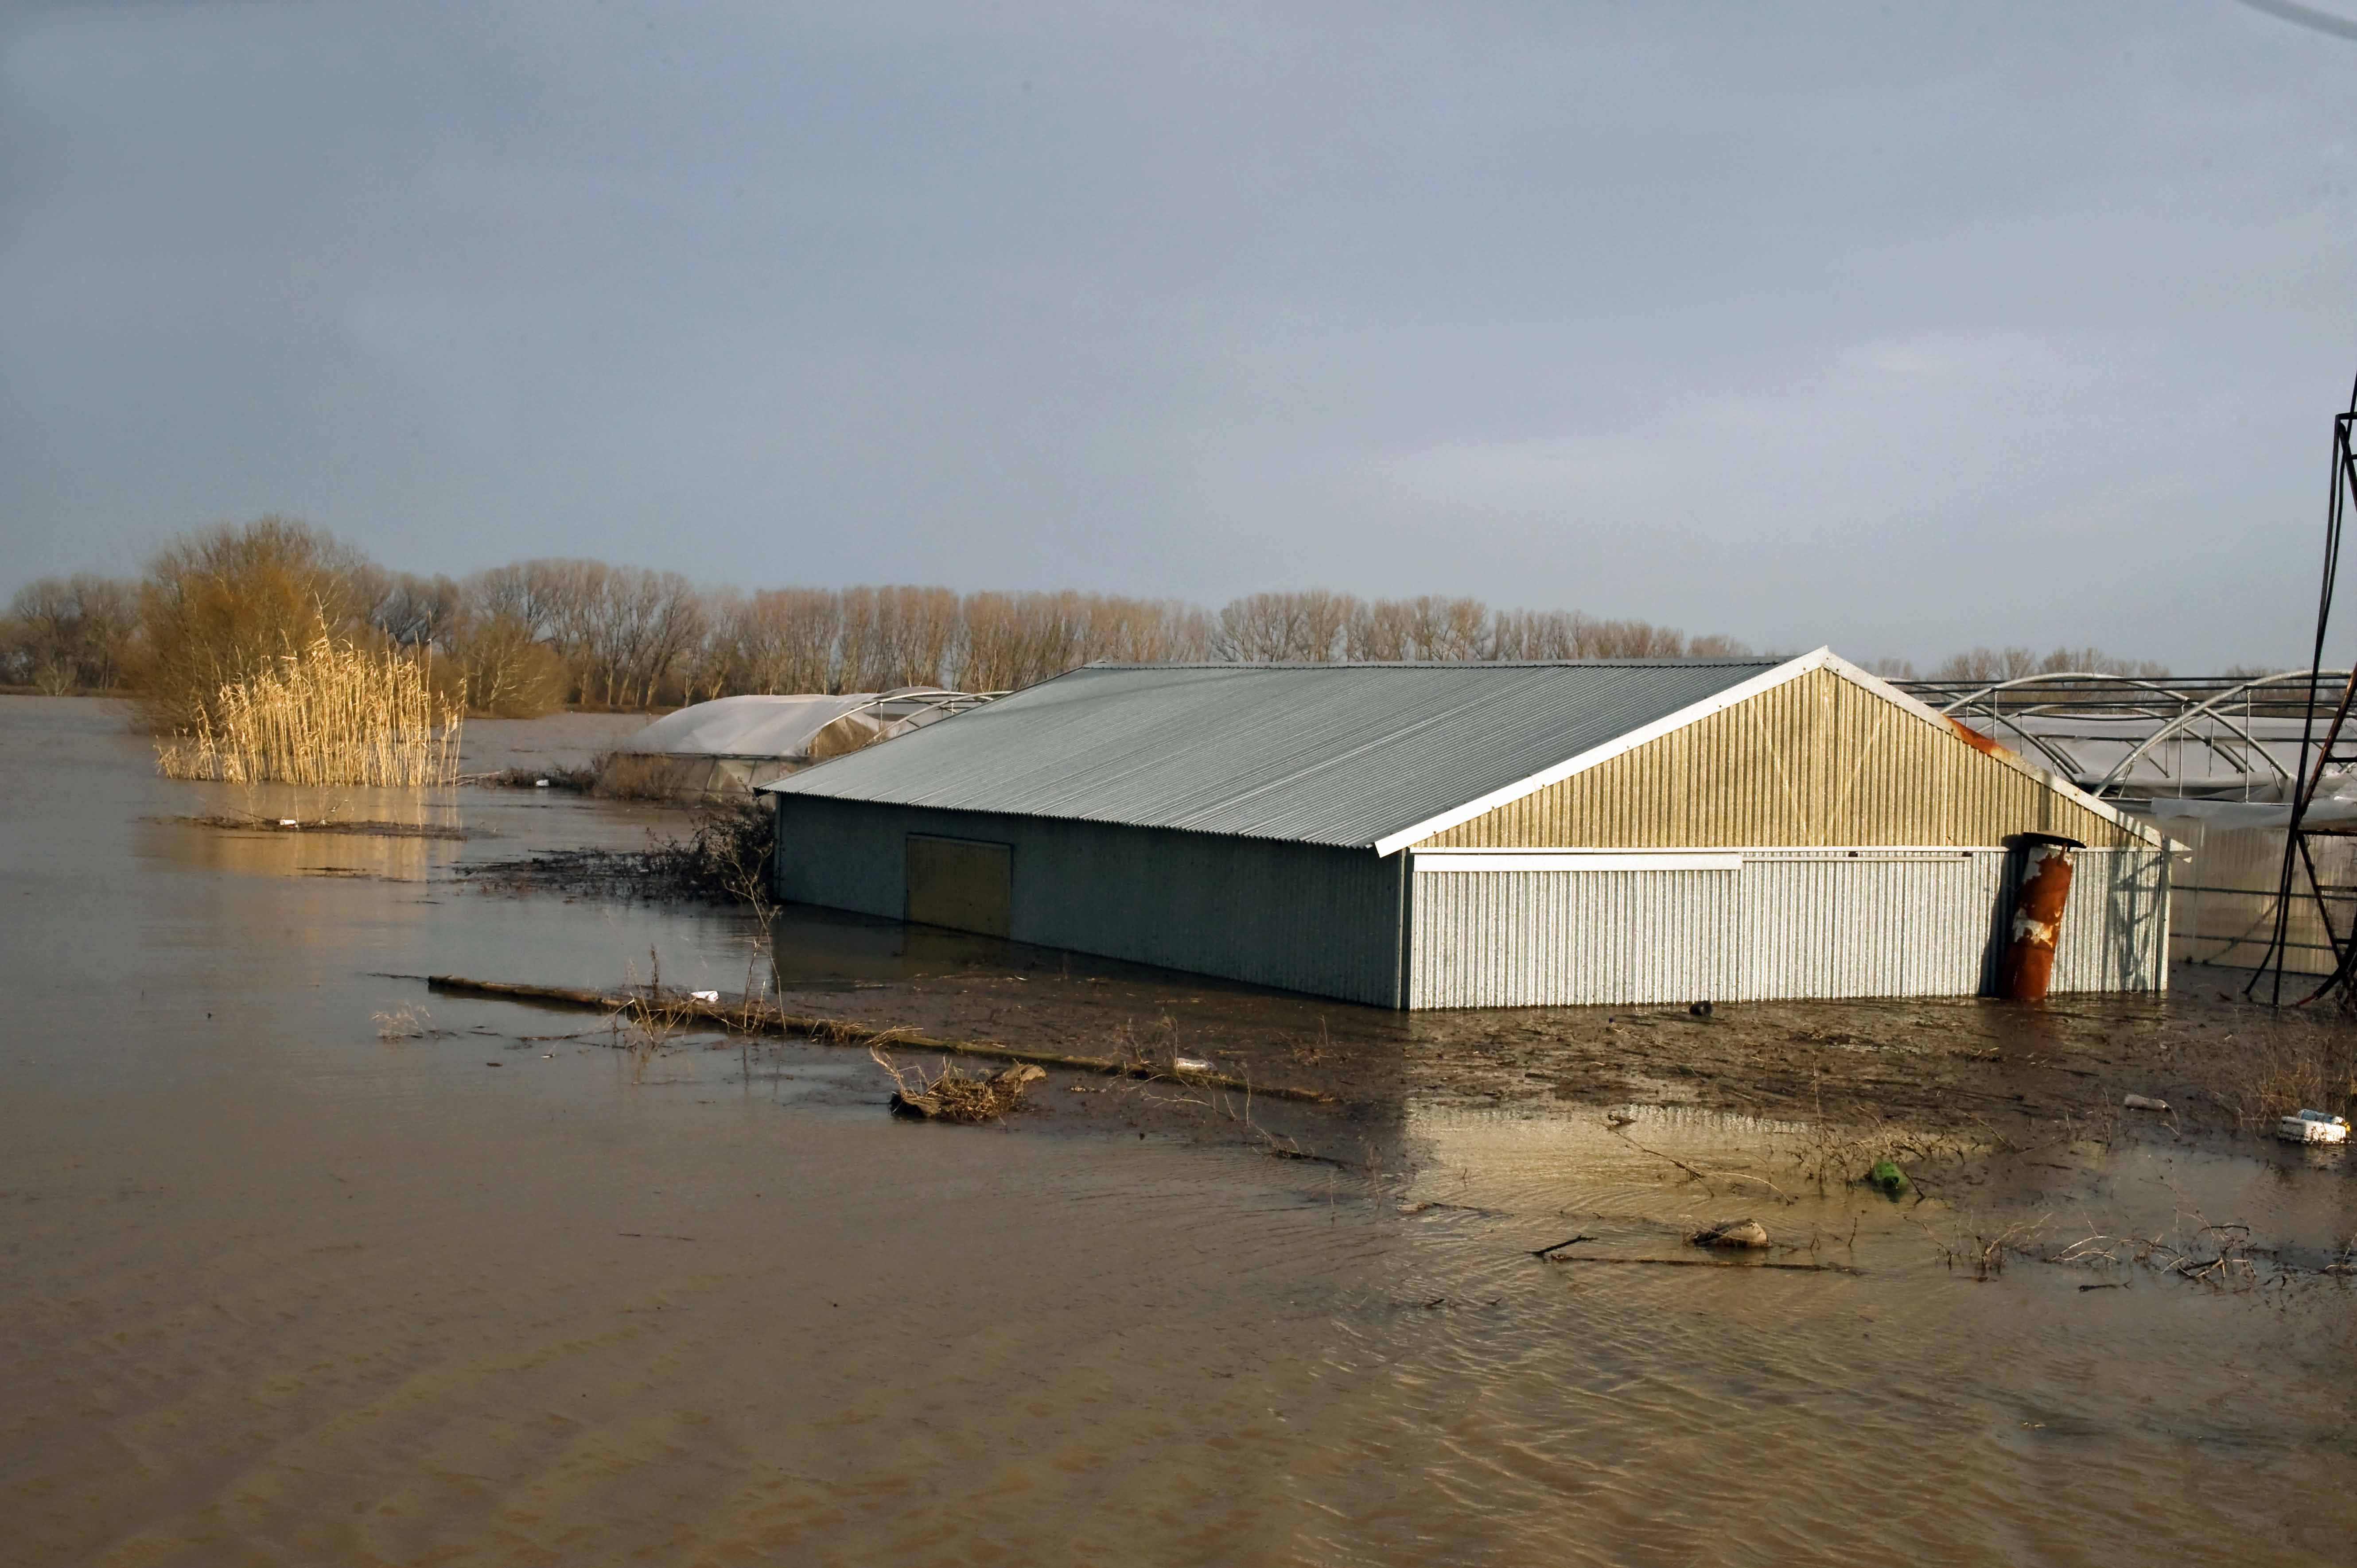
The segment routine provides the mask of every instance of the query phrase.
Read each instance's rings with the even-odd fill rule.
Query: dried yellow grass
[[[404,788],[451,784],[456,781],[464,702],[436,693],[425,661],[389,650],[375,653],[323,637],[249,680],[221,686],[216,714],[200,714],[193,730],[157,742],[158,768],[166,777],[240,783],[279,782],[303,785],[358,785]]]

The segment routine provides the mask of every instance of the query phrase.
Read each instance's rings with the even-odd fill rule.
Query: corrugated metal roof
[[[947,809],[1084,820],[1340,845],[1368,845],[1491,794],[1779,667],[1770,660],[1553,663],[1090,666],[929,727],[769,785],[779,792]]]

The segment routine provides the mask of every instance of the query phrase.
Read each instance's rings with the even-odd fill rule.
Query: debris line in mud
[[[427,985],[434,992],[568,1006],[608,1014],[650,1010],[672,1026],[704,1026],[748,1035],[802,1036],[821,1043],[926,1050],[1114,1077],[1176,1079],[1262,1097],[1318,1104],[1334,1104],[1332,1095],[1304,1088],[1259,1084],[1224,1073],[1162,1069],[1151,1064],[1026,1050],[988,1042],[939,1038],[899,1028],[880,1028],[845,1020],[788,1014],[779,1007],[748,1000],[709,1002],[641,986],[617,993],[480,980],[453,975],[428,975]]]

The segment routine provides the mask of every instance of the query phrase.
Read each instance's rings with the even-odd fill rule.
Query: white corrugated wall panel
[[[1980,989],[2004,886],[2007,853],[1942,850],[1919,853],[1861,851],[1746,853],[1743,874],[1744,950],[1738,999],[1972,994]]]
[[[1672,1003],[1688,1001],[1975,994],[1988,989],[2007,937],[2013,856],[1991,850],[1744,850],[1741,871],[1420,870],[1413,877],[1409,1005],[1419,1008]],[[2053,991],[2156,991],[2165,985],[2167,907],[2166,858],[2157,851],[2080,851],[2074,857],[2074,886],[2059,940]]]
[[[1410,1005],[1420,1008],[1653,1004],[1728,996],[1738,941],[1739,874],[1728,871],[1440,871],[1416,875],[1414,886]]]
[[[2156,991],[2166,990],[2170,897],[2169,859],[2160,852],[2083,850],[2073,853],[2073,883],[2058,940],[2051,989],[2056,992]]]

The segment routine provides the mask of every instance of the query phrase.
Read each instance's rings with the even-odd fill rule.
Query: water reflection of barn
[[[2149,990],[2165,983],[2168,855],[2161,835],[1823,650],[1794,660],[1280,666],[1091,666],[901,737],[776,781],[781,897],[1389,1006],[1419,1008],[1975,993],[1989,982],[2007,914],[2010,839],[2030,832],[2083,843],[2054,975],[2056,990]]]

